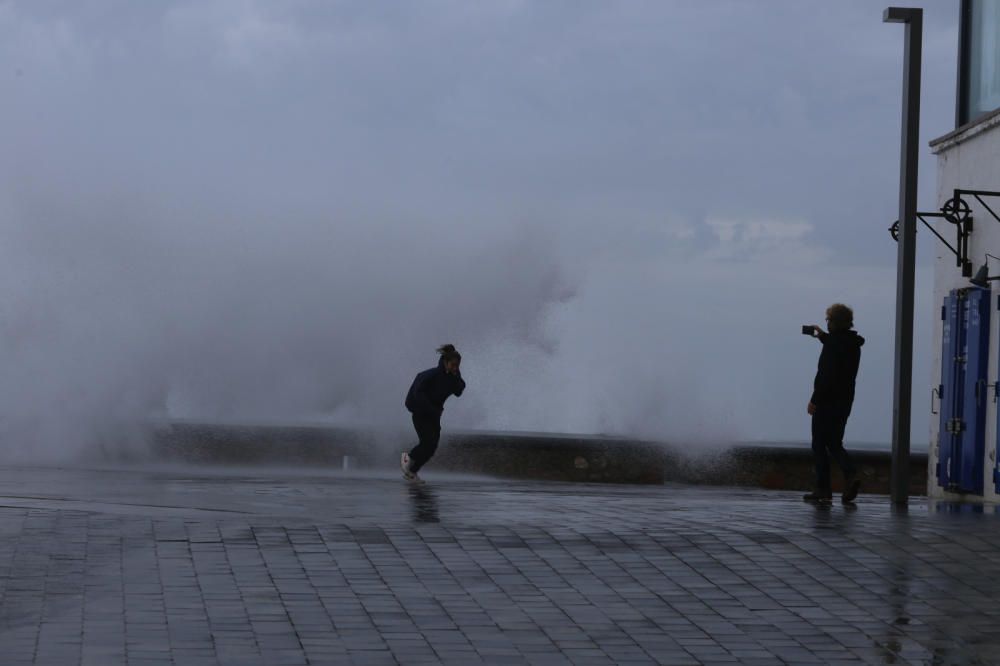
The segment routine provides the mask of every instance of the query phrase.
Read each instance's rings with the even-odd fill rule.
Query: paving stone
[[[635,487],[508,482],[431,474],[418,493],[395,478],[336,474],[152,467],[108,470],[25,468],[0,469],[0,639],[3,663],[168,664],[700,664],[1000,663],[1000,515],[944,512],[917,500],[906,514],[892,512],[883,498],[864,497],[855,510],[806,506],[794,494],[675,486]]]

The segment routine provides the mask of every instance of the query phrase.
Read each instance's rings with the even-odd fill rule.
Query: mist
[[[8,459],[69,456],[140,441],[136,425],[153,418],[316,421],[389,429],[407,426],[402,400],[413,374],[435,363],[433,348],[448,341],[460,348],[469,391],[447,405],[445,427],[641,435],[695,446],[744,439],[796,439],[809,432],[805,409],[819,346],[797,334],[833,301],[850,302],[867,343],[849,438],[877,441],[888,437],[895,249],[884,230],[894,216],[900,45],[869,4],[774,3],[770,17],[736,2],[607,5],[437,2],[414,8],[356,3],[170,2],[149,6],[110,0],[96,3],[0,3],[0,81],[6,91],[0,126],[0,453]],[[955,16],[928,10],[926,90],[948,90],[925,103],[925,130],[931,137],[950,128]],[[933,172],[925,158],[922,188],[933,195]],[[929,325],[931,307],[924,295],[919,308]]]

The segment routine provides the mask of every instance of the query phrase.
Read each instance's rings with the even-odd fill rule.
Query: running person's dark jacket
[[[417,418],[439,418],[443,411],[444,402],[452,395],[459,396],[463,393],[466,385],[460,373],[453,375],[447,373],[444,368],[444,361],[442,357],[437,366],[419,373],[414,380],[406,396],[405,407]]]
[[[853,330],[847,330],[830,333],[820,334],[819,338],[823,345],[814,382],[814,389],[810,402],[819,407],[834,407],[850,410],[854,399],[856,378],[860,362],[861,348],[865,340]]]

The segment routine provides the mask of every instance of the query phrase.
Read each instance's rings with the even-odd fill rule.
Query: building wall
[[[937,201],[939,206],[952,197],[954,188],[1000,191],[1000,122],[994,117],[964,131],[933,143],[932,147],[938,158],[938,182]],[[932,363],[930,383],[924,387],[919,376],[914,378],[914,408],[922,403],[930,409],[931,391],[941,383],[942,327],[939,308],[950,289],[972,286],[956,265],[954,255],[918,223],[918,242],[935,244],[934,301]],[[975,271],[985,260],[986,252],[1000,257],[1000,224],[973,199],[966,197],[972,208],[974,225],[969,244],[969,257]],[[993,479],[997,450],[997,403],[993,401],[991,389],[986,405],[984,484],[984,501],[1000,502]],[[930,415],[930,443],[928,461],[928,495],[933,498],[959,500],[981,498],[944,492],[937,484],[936,467],[938,456],[939,415]],[[987,379],[991,385],[998,381],[998,359],[1000,352],[1000,313],[997,309],[997,297],[1000,293],[1000,281],[992,282],[990,322],[990,354]],[[954,244],[954,226],[941,219],[929,219],[938,231]],[[1000,261],[990,259],[990,275],[1000,275]],[[993,209],[1000,214],[1000,199],[987,200]],[[921,326],[929,323],[917,321],[914,325]]]

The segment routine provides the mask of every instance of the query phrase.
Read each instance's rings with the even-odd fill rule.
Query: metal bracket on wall
[[[1000,197],[1000,192],[977,190],[954,189],[952,198],[946,201],[939,211],[931,212],[917,212],[917,217],[956,257],[956,265],[962,269],[963,276],[972,277],[972,265],[968,258],[968,240],[973,230],[973,220],[969,203],[964,197],[973,197],[1000,224],[1000,215],[985,202],[984,198]],[[956,241],[954,246],[945,239],[930,223],[927,218],[941,218],[956,227]],[[898,241],[899,221],[897,220],[890,226],[889,231],[893,239]]]

